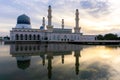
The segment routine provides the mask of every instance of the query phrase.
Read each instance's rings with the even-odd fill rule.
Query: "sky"
[[[46,21],[46,26],[47,24],[47,16],[48,6],[51,5],[52,9],[52,24],[54,27],[55,28],[61,28],[61,22],[63,18],[64,20],[65,28],[67,28],[74,29],[75,25],[75,10],[78,9],[79,9],[79,19],[80,17],[79,23],[81,28],[81,32],[85,35],[96,35],[101,34],[114,33],[120,35],[120,7],[119,9],[120,4],[120,0],[0,0],[0,36],[10,35],[9,34],[10,30],[16,26],[17,18],[19,15],[24,14],[28,15],[29,16],[31,20],[31,24],[32,28],[39,29],[42,24],[42,18],[45,17]]]

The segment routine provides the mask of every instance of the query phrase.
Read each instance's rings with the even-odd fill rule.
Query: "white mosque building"
[[[54,28],[54,26],[52,24],[52,10],[50,5],[48,8],[48,25],[46,26],[45,23],[45,19],[43,16],[42,25],[40,28],[41,29],[33,29],[31,26],[30,18],[26,15],[25,14],[18,16],[17,21],[17,23],[14,29],[13,27],[12,30],[10,32],[10,40],[14,42],[15,41],[39,41],[43,42],[41,41],[45,42],[43,41],[52,42],[75,42],[84,41],[88,40],[91,41],[95,40],[95,35],[83,35],[80,31],[81,27],[79,27],[79,13],[78,9],[76,9],[75,18],[75,23],[74,32],[73,34],[72,29],[65,29],[64,26],[64,19],[62,19],[62,26],[59,28]],[[45,26],[46,28],[45,30]]]

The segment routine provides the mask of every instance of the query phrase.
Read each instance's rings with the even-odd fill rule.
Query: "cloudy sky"
[[[81,32],[83,32],[83,34],[98,34],[115,33],[120,34],[120,10],[119,5],[120,7],[120,1],[118,0],[0,0],[0,36],[7,35],[9,35],[9,31],[16,26],[16,20],[19,15],[24,14],[28,15],[31,19],[31,22],[32,28],[39,28],[41,25],[42,17],[45,17],[46,19],[46,26],[47,24],[47,10],[49,5],[53,6],[52,7],[52,19],[54,27],[61,27],[61,20],[64,19],[65,23],[65,28],[69,28],[73,29],[75,25],[75,10],[78,9],[79,9],[79,13],[80,21]]]

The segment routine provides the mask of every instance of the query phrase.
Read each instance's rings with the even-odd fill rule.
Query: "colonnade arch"
[[[34,35],[30,34],[16,34],[15,36],[15,40],[41,40],[40,34],[32,34]]]

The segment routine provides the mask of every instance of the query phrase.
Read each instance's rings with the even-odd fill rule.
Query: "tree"
[[[103,40],[104,36],[103,35],[99,35],[95,38],[98,40]]]
[[[108,33],[110,34],[105,34],[104,36],[104,40],[118,40],[118,38],[117,34],[116,34]]]
[[[5,35],[4,40],[10,40],[10,37],[6,36]]]
[[[120,36],[119,38],[117,34],[108,33],[108,34],[103,35],[105,36],[101,35],[97,35],[96,38],[98,40],[120,40]]]

